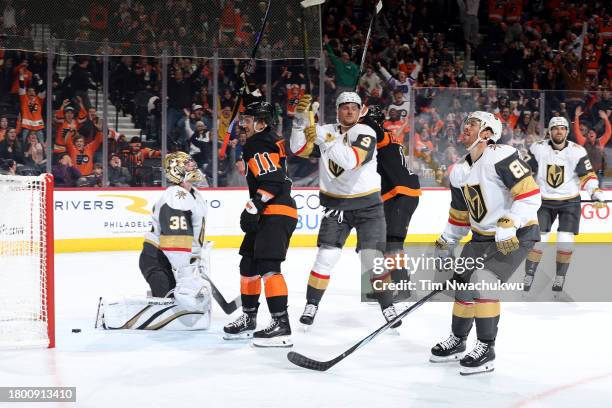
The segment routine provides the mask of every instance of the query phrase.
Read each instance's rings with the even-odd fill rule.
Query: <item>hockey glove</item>
[[[317,136],[316,126],[310,126],[306,128],[305,127],[304,132],[307,143],[314,143]]]
[[[309,94],[304,94],[300,99],[296,107],[295,115],[294,120],[294,126],[299,128],[309,126],[313,126],[315,123],[309,123],[309,115],[308,111],[312,101],[312,96]]]
[[[264,204],[259,196],[254,199],[248,201],[242,213],[240,218],[240,222],[241,230],[246,233],[251,232],[256,232],[259,226],[260,212],[264,209]]]
[[[518,249],[519,247],[519,241],[516,236],[516,228],[514,222],[511,218],[507,217],[501,217],[497,222],[495,237],[496,244],[499,251],[506,255]]]
[[[447,272],[452,270],[453,261],[454,257],[454,251],[456,246],[456,242],[454,240],[446,238],[442,235],[436,240],[435,245],[434,256],[442,261],[440,263],[441,269],[438,271],[443,272]]]
[[[596,200],[597,201],[593,202],[593,207],[597,209],[598,208],[603,208],[607,207],[607,203],[605,202],[605,198],[603,192],[599,189],[595,189],[592,194],[591,197],[592,200]]]

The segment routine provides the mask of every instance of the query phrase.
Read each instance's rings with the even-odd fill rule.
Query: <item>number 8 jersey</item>
[[[456,235],[464,236],[469,226],[477,235],[494,236],[497,222],[502,216],[510,216],[518,229],[533,226],[533,237],[524,235],[521,238],[539,240],[539,234],[537,212],[541,203],[540,191],[533,178],[529,166],[520,158],[517,150],[511,146],[499,144],[489,144],[482,155],[473,163],[469,154],[454,166],[450,176],[452,198],[449,221],[449,227],[458,230]],[[529,230],[523,230],[529,234]]]

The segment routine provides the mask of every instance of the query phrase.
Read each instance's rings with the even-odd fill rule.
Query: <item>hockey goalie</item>
[[[152,297],[126,297],[101,299],[98,312],[97,325],[105,329],[170,330],[200,330],[209,328],[211,311],[210,286],[206,278],[209,270],[209,255],[212,245],[205,241],[205,223],[208,203],[192,185],[204,179],[193,158],[183,152],[175,152],[167,155],[163,162],[164,172],[170,185],[152,208],[153,228],[146,234],[138,265],[150,288]]]

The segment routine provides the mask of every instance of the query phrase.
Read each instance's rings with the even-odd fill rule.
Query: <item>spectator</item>
[[[92,78],[89,68],[90,62],[89,57],[80,57],[80,61],[72,67],[72,71],[70,75],[66,80],[70,96],[76,96],[80,97],[86,109],[90,108],[91,104],[88,95],[88,89],[98,89]]]
[[[77,132],[79,125],[85,121],[86,113],[82,109],[79,116],[83,118],[79,121],[75,118],[75,109],[71,106],[69,100],[65,98],[60,108],[56,111],[55,120],[57,127],[57,131],[53,151],[55,153],[60,153],[65,151],[66,140],[68,136],[74,137]]]
[[[87,110],[87,115],[79,122],[78,133],[84,136],[87,143],[93,141],[97,136],[97,134],[102,132],[103,128],[102,123],[99,117],[95,108],[91,107]]]
[[[102,143],[102,133],[98,132],[95,139],[87,144],[84,135],[78,134],[74,137],[70,135],[66,140],[66,150],[69,154],[72,160],[71,161],[83,176],[87,176],[93,173],[94,155]]]
[[[360,78],[359,84],[365,94],[366,98],[372,96],[373,91],[378,95],[382,95],[383,91],[383,82],[380,77],[376,74],[371,66],[367,66],[365,74]]]
[[[26,139],[29,133],[34,133],[38,135],[39,140],[44,140],[44,123],[42,114],[43,110],[43,102],[45,98],[45,91],[42,91],[37,94],[35,89],[31,87],[26,88],[24,77],[24,71],[22,68],[19,72],[19,90],[21,125],[22,141]]]
[[[393,91],[393,101],[389,104],[387,108],[387,112],[390,112],[392,108],[398,112],[402,121],[407,120],[410,113],[410,105],[409,100],[404,99],[404,93],[401,89]]]
[[[131,180],[131,176],[127,168],[122,167],[121,159],[118,154],[113,154],[109,162],[108,174],[108,178],[110,186],[117,187],[129,187]]]
[[[409,77],[404,71],[398,71],[397,75],[397,79],[392,77],[391,75],[382,64],[378,63],[377,66],[383,77],[387,82],[387,84],[392,91],[402,91],[404,100],[409,100],[410,96],[410,90],[416,82],[416,79],[421,68],[420,64],[416,63],[415,67]]]
[[[35,133],[30,133],[26,141],[24,151],[24,164],[34,168],[39,171],[43,171],[46,164],[46,159],[45,148],[44,144],[39,141]]]
[[[590,161],[598,177],[601,184],[607,164],[605,148],[612,135],[612,128],[608,116],[605,111],[599,111],[599,116],[604,123],[605,127],[604,132],[598,140],[597,138],[597,134],[594,129],[588,129],[586,137],[581,129],[580,117],[582,116],[583,112],[582,108],[580,105],[576,107],[575,114],[574,128],[573,129],[576,140],[577,143],[583,146],[586,150]]]
[[[341,52],[341,57],[337,56],[329,43],[329,39],[326,34],[324,37],[324,44],[329,58],[335,68],[336,74],[336,95],[344,91],[354,91],[356,85],[358,80],[359,71],[359,67],[350,60],[350,55],[344,51]]]
[[[4,140],[6,134],[8,130],[8,119],[5,117],[1,117],[0,120],[0,143],[3,139]]]
[[[73,166],[72,160],[70,156],[67,152],[59,154],[59,159],[57,164],[52,167],[52,173],[54,177],[54,182],[56,186],[63,187],[75,187],[79,181],[83,180],[80,172],[77,168]]]
[[[17,138],[17,133],[15,128],[9,128],[6,134],[6,138],[0,142],[0,158],[7,159],[11,159],[15,161],[20,164],[24,164],[24,156],[23,149],[21,143]]]
[[[199,168],[208,176],[210,176],[210,172],[209,165],[212,160],[212,141],[210,137],[210,133],[203,122],[201,121],[196,122],[195,131],[189,126],[189,121],[185,120],[185,131],[190,142],[189,154],[196,162]],[[189,112],[185,110],[186,117]]]

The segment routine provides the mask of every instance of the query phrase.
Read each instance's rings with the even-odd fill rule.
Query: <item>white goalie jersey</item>
[[[145,234],[145,241],[153,245],[163,251],[173,267],[178,268],[188,265],[192,257],[198,258],[205,241],[205,220],[207,212],[207,202],[195,188],[190,192],[177,185],[167,188],[154,206],[152,215],[153,229]]]
[[[510,217],[518,229],[538,225],[537,212],[541,204],[540,191],[533,178],[529,166],[520,158],[517,149],[507,145],[489,144],[480,158],[472,162],[469,154],[455,165],[450,175],[452,199],[445,236],[456,240],[468,234],[470,228],[475,233],[487,236],[494,236],[498,219],[505,217]],[[532,235],[526,238],[540,239],[537,227]]]
[[[291,150],[300,157],[319,157],[320,199],[322,206],[339,210],[351,210],[368,207],[380,202],[381,179],[377,171],[376,148],[376,135],[373,129],[363,124],[356,124],[345,133],[341,133],[339,124],[329,124],[321,126],[316,125],[317,139],[323,141],[317,145],[312,142],[307,142],[303,129],[293,129],[291,139]]]
[[[536,180],[540,188],[543,200],[570,200],[579,198],[581,187],[585,188],[590,195],[598,186],[598,180],[589,161],[586,150],[581,146],[569,140],[563,149],[555,150],[550,140],[533,143],[529,149],[531,156],[526,159],[536,175]]]

